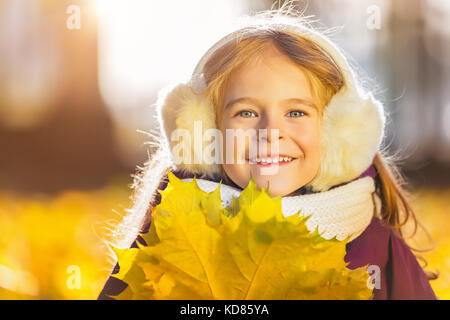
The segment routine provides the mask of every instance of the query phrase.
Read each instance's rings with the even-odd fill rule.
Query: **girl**
[[[282,8],[277,11],[267,11],[251,17],[245,24],[216,43],[200,60],[189,83],[182,83],[161,92],[157,103],[162,139],[158,149],[135,180],[135,202],[130,214],[125,217],[117,230],[123,247],[137,247],[136,240],[145,245],[138,232],[147,232],[151,222],[150,208],[160,203],[160,195],[156,190],[166,188],[168,168],[186,182],[196,176],[199,187],[211,193],[222,180],[221,195],[225,206],[244,189],[252,176],[259,188],[268,187],[271,196],[282,196],[282,212],[287,215],[301,211],[310,217],[307,222],[310,231],[318,227],[323,237],[341,240],[350,236],[345,259],[350,269],[368,265],[374,281],[374,299],[436,299],[426,276],[409,247],[404,241],[401,227],[411,218],[417,224],[412,210],[400,185],[399,176],[380,149],[385,123],[384,107],[369,94],[363,91],[345,57],[335,45],[323,35],[306,26],[298,17],[285,14]],[[125,289],[126,284],[110,276],[98,299],[107,299]],[[242,132],[257,132],[250,136],[242,136]],[[205,141],[212,143],[204,149]],[[117,264],[113,273],[119,272]]]

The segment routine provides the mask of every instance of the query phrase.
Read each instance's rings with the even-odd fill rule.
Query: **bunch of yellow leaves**
[[[117,255],[120,271],[115,276],[128,284],[127,289],[114,298],[123,299],[330,299],[370,299],[373,291],[367,287],[368,274],[364,268],[348,270],[344,261],[346,241],[324,240],[317,231],[310,233],[305,224],[307,218],[301,217],[300,212],[287,218],[282,215],[280,197],[271,198],[265,189],[259,191],[253,179],[229,208],[222,208],[219,187],[211,193],[202,191],[194,180],[190,182],[181,181],[169,171],[169,185],[161,192],[162,202],[152,210],[152,222],[149,232],[141,235],[149,246],[126,249],[113,248]]]

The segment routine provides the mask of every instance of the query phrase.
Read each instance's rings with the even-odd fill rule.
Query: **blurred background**
[[[198,60],[238,16],[272,8],[273,0],[158,1],[154,0],[0,0],[0,299],[96,299],[111,270],[113,261],[105,243],[108,237],[108,222],[120,218],[130,206],[132,174],[148,158],[148,136],[141,132],[155,129],[154,110],[158,89],[170,82],[188,77]],[[420,220],[432,235],[437,248],[424,254],[431,270],[440,270],[440,278],[431,282],[436,293],[443,299],[450,299],[450,238],[447,231],[450,223],[450,0],[308,0],[294,3],[308,15],[313,15],[322,28],[336,27],[331,36],[360,68],[362,79],[372,87],[390,115],[386,143],[391,151],[401,157],[400,166],[414,195],[413,205]],[[276,1],[276,7],[284,1]]]

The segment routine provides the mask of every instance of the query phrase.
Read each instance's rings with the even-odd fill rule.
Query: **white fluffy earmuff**
[[[344,75],[345,84],[324,109],[321,131],[321,160],[319,171],[314,179],[307,184],[314,191],[325,191],[335,185],[355,179],[371,165],[375,155],[379,150],[384,134],[385,116],[382,104],[369,93],[365,93],[358,85],[354,74],[345,57],[335,45],[324,36],[300,24],[284,23],[271,23],[275,29],[297,33],[313,41],[325,51],[333,60]],[[172,134],[175,129],[183,129],[192,136],[201,139],[206,130],[216,128],[214,106],[201,95],[206,86],[202,71],[205,63],[215,50],[245,34],[245,28],[241,28],[224,37],[213,45],[200,60],[189,82],[167,87],[160,91],[157,104],[158,116],[163,135],[167,140],[172,151],[174,147]],[[220,174],[220,164],[212,163],[194,163],[178,163],[177,168],[183,171],[188,171],[205,178],[216,176]],[[186,145],[180,146],[185,150],[191,150],[191,160],[202,151],[194,148],[195,141],[183,140]],[[194,133],[194,121],[202,121],[201,135]],[[270,22],[265,21],[265,27]]]

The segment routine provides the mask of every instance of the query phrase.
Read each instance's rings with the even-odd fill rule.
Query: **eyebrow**
[[[259,100],[255,98],[249,97],[240,97],[242,98],[237,98],[230,101],[226,104],[224,109],[225,109],[229,108],[238,103],[244,103],[261,104]],[[284,103],[293,102],[308,106],[317,110],[319,110],[318,109],[315,103],[307,99],[295,98],[291,98],[281,101]]]

